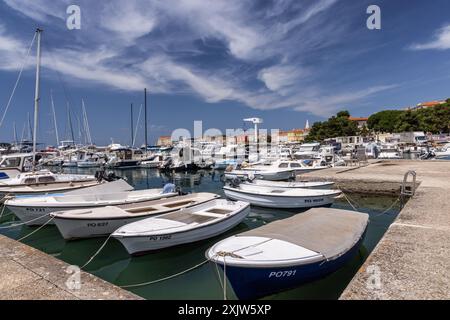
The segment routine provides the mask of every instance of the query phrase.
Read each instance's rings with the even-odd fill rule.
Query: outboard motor
[[[104,181],[102,180],[109,182],[121,179],[127,180],[126,179],[118,176],[113,172],[109,171],[111,172],[106,173],[104,169],[103,170],[99,170],[95,172],[95,177],[97,180],[99,182]]]
[[[229,181],[229,183],[230,187],[235,188],[239,187],[240,183],[242,182],[240,178],[236,177],[235,177]]]

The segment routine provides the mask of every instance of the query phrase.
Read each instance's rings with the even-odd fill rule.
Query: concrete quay
[[[371,161],[368,166],[358,167],[332,168],[298,176],[297,180],[331,180],[336,182],[339,188],[345,191],[386,194],[399,194],[404,174],[409,170],[414,170],[417,174],[418,187],[415,194],[408,202],[368,258],[339,298],[344,300],[369,299],[450,299],[450,161],[433,161],[387,160],[385,161]]]
[[[142,298],[122,289],[91,274],[81,271],[79,274],[79,288],[76,286],[67,286],[66,284],[69,279],[77,279],[77,275],[68,273],[70,269],[68,264],[29,246],[1,235],[0,236],[0,300],[138,300]]]

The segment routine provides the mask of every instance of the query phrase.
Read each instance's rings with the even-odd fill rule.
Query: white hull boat
[[[273,222],[264,226],[227,238],[217,243],[206,252],[206,257],[223,269],[235,293],[239,299],[253,299],[265,296],[301,285],[308,282],[320,279],[336,271],[345,265],[356,256],[362,244],[368,224],[368,215],[352,211],[324,208],[315,208],[290,218]]]
[[[242,179],[240,180],[246,179],[250,179],[250,180],[255,178],[264,180],[275,181],[279,181],[288,180],[294,177],[294,172],[289,169],[285,169],[281,170],[262,170],[258,171],[254,170],[234,170],[229,172],[225,172],[224,176],[226,179],[231,180],[237,178]]]
[[[182,196],[172,197],[167,199],[155,200],[132,204],[127,204],[115,206],[109,206],[97,208],[62,211],[55,212],[50,214],[54,222],[64,239],[68,240],[70,239],[87,238],[105,236],[109,235],[119,228],[127,224],[151,217],[156,216],[199,204],[218,198],[218,195],[210,193],[198,193]]]
[[[94,186],[101,183],[93,176],[89,175],[61,174],[55,174],[46,170],[42,170],[40,171],[22,173],[11,179],[5,179],[0,181],[0,197],[22,195],[38,195],[42,194],[62,192]]]
[[[290,189],[294,188],[294,189],[298,188],[315,189],[328,189],[333,187],[334,182],[326,182],[302,181],[294,182],[276,181],[272,181],[262,180],[254,179],[256,180],[242,182],[242,184],[246,184],[256,186],[268,187],[277,188],[286,188]]]
[[[43,224],[50,220],[49,214],[54,212],[81,209],[137,203],[154,200],[173,197],[179,195],[174,189],[164,193],[164,189],[154,189],[131,191],[122,191],[115,186],[118,184],[125,184],[131,187],[122,180],[112,182],[109,182],[97,187],[83,189],[84,194],[71,194],[70,192],[65,194],[57,194],[35,197],[16,197],[5,201],[5,206],[11,211],[23,222],[30,226]],[[48,224],[54,224],[53,220]]]
[[[82,162],[78,162],[77,165],[78,168],[92,168],[99,167],[101,166],[101,162],[95,161],[80,161]]]
[[[135,255],[170,247],[194,242],[217,236],[231,229],[243,221],[250,211],[250,205],[245,202],[234,202],[223,199],[218,199],[202,204],[163,215],[154,218],[150,218],[126,225],[115,231],[112,236],[121,242],[130,255]]]
[[[155,160],[150,160],[148,161],[142,161],[140,164],[141,167],[150,168],[157,168],[162,165],[163,161]]]
[[[327,190],[305,189],[299,188],[293,189],[256,186],[245,184],[241,184],[237,186],[226,186],[223,188],[226,196],[233,200],[244,201],[256,206],[272,208],[308,208],[329,205],[333,203],[336,197],[341,194],[341,190]]]

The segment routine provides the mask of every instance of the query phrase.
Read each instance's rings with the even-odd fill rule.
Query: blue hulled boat
[[[224,271],[238,299],[251,299],[265,296],[322,278],[331,273],[341,268],[357,254],[364,238],[369,219],[367,214],[344,210],[325,208],[315,208],[289,218],[277,221],[261,227],[230,237],[219,242],[209,249],[206,254],[211,261],[220,265]]]

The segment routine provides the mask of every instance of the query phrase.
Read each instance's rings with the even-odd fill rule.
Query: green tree
[[[367,124],[368,128],[376,132],[386,133],[390,133],[395,132],[396,127],[398,126],[399,120],[400,115],[404,113],[404,111],[398,110],[385,110],[374,114],[369,117]]]
[[[323,141],[324,139],[337,137],[342,136],[351,136],[359,134],[359,130],[356,122],[349,120],[350,114],[349,112],[344,110],[337,113],[337,115],[330,117],[327,121],[314,123],[308,135],[305,140],[309,142],[316,141]]]

